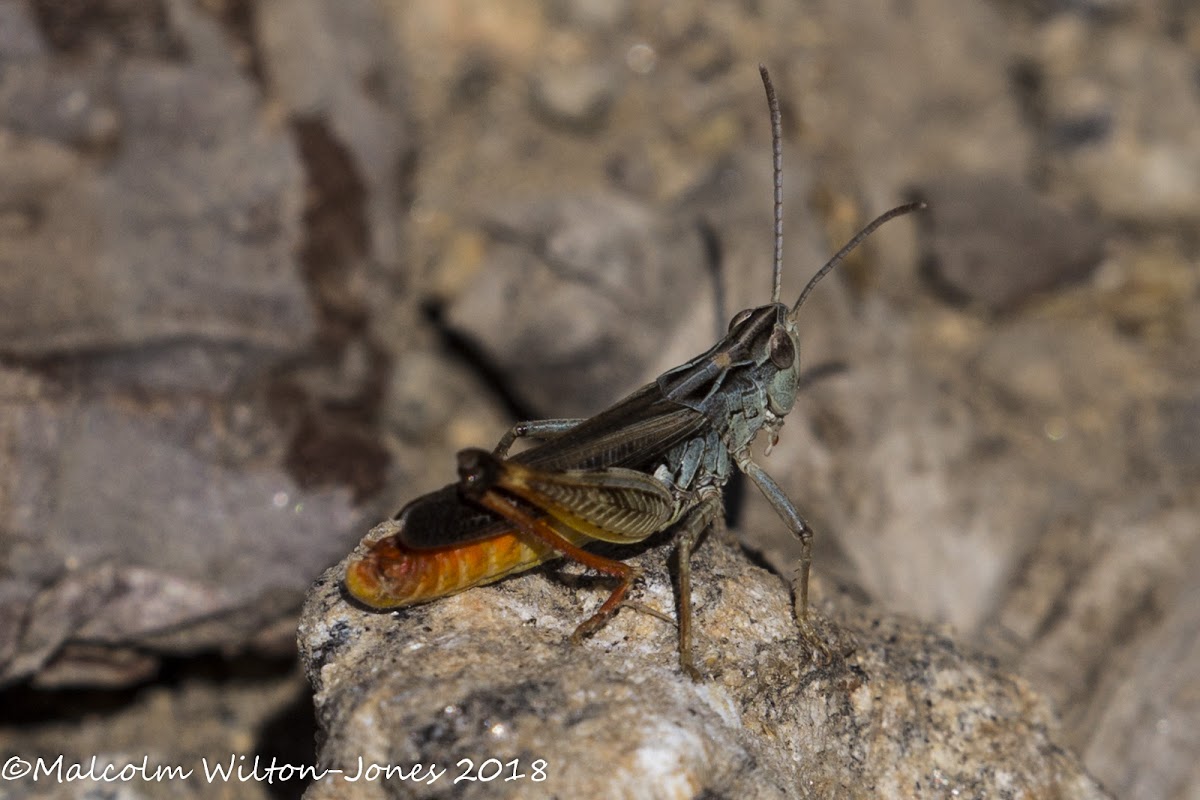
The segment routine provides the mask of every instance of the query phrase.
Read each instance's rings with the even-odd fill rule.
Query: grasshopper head
[[[790,412],[796,399],[800,367],[800,342],[794,319],[786,306],[778,302],[770,305],[742,311],[731,320],[726,341],[730,343],[741,343],[753,366],[757,381],[765,390],[767,409],[780,418]],[[731,356],[738,351],[731,347]],[[739,360],[735,354],[731,360]]]
[[[795,324],[791,318],[785,315],[773,330],[767,342],[767,358],[777,370],[767,385],[768,409],[778,417],[783,417],[791,410],[795,402],[798,390],[800,374],[800,340]]]

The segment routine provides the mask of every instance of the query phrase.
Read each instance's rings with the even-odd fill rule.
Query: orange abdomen
[[[558,555],[552,548],[515,533],[508,533],[475,542],[438,549],[414,549],[406,546],[393,534],[372,544],[365,555],[351,562],[346,571],[345,586],[355,599],[376,609],[397,608],[432,600],[495,581],[511,574],[529,569]]]

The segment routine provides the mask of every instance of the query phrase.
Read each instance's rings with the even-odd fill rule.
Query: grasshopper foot
[[[833,660],[833,652],[828,639],[814,624],[810,615],[806,614],[802,616],[797,615],[797,624],[799,629],[801,644],[811,652],[813,660],[819,664],[827,664]]]
[[[604,626],[607,622],[626,602],[624,598],[633,582],[640,577],[640,572],[634,568],[621,564],[625,574],[622,580],[609,597],[593,615],[579,624],[570,637],[572,643],[577,645]]]
[[[818,666],[825,667],[850,657],[857,649],[857,643],[850,631],[840,627],[832,620],[826,617],[814,614],[811,610],[806,614],[801,614],[797,608],[796,620],[802,646],[809,651],[813,663]]]
[[[578,625],[570,637],[572,644],[578,645],[586,638],[592,635],[605,625],[610,618],[615,614],[621,603],[614,603],[610,608],[607,602],[601,609]]]
[[[833,659],[838,637],[838,630],[825,620],[819,620],[809,607],[807,600],[807,588],[805,585],[802,591],[796,593],[793,605],[794,617],[799,630],[801,643],[811,653],[813,662],[822,665],[829,664]],[[825,622],[825,625],[818,627],[819,622]]]

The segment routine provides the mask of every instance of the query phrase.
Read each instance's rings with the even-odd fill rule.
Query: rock
[[[1014,51],[1028,35],[997,6],[973,1],[970,13],[947,13],[946,0],[918,0],[905,7],[876,7],[868,0],[822,0],[815,12],[814,43],[798,58],[789,51],[780,57],[785,73],[774,77],[782,99],[796,104],[805,140],[817,142],[819,154],[853,173],[855,183],[877,209],[891,205],[911,184],[948,171],[976,172],[999,171],[1010,177],[1024,176],[1036,144],[1014,95],[1010,74]]]
[[[0,684],[34,676],[43,666],[54,665],[53,685],[62,685],[66,675],[86,686],[87,663],[96,664],[96,681],[111,685],[122,668],[132,680],[147,673],[144,663],[129,660],[130,655],[191,653],[208,648],[247,648],[263,628],[294,610],[310,577],[350,544],[360,518],[344,491],[303,492],[278,464],[242,449],[262,435],[264,420],[249,416],[242,421],[213,419],[197,404],[179,403],[149,411],[106,400],[66,400],[44,382],[12,370],[0,373],[0,515],[5,573],[0,580],[0,619],[19,620],[0,635]],[[96,648],[114,651],[110,659],[97,657]]]
[[[307,783],[276,772],[268,783],[264,769],[275,759],[278,764],[311,764],[311,737],[302,734],[312,727],[310,691],[301,671],[287,661],[197,659],[176,661],[170,680],[132,692],[51,692],[5,693],[5,724],[0,729],[0,741],[10,765],[4,785],[5,799],[85,800],[103,794],[124,800],[275,800],[281,797],[298,797]],[[52,765],[60,758],[64,776],[73,764],[81,764],[85,777],[94,757],[96,778],[72,780],[17,775],[17,760]],[[124,780],[98,777],[106,765],[112,765],[110,776],[129,766],[136,770],[146,763],[151,779],[142,779],[137,771]],[[206,779],[216,763],[226,768],[233,762],[232,777]],[[257,757],[260,765],[256,777],[249,776]],[[245,778],[240,780],[235,767],[243,765]],[[65,712],[50,711],[60,704],[70,709]]]
[[[1045,146],[1046,172],[1056,195],[1082,199],[1109,217],[1153,224],[1161,220],[1195,221],[1200,204],[1200,99],[1195,91],[1195,56],[1182,39],[1160,40],[1160,30],[1151,23],[1112,27],[1080,13],[1060,15],[1038,31],[1033,67],[1033,101]]]
[[[713,343],[713,328],[770,291],[770,145],[755,63],[770,65],[785,115],[785,298],[867,218],[947,175],[990,175],[1096,222],[1108,240],[1100,271],[1054,295],[986,315],[936,302],[918,277],[918,217],[887,225],[812,295],[801,318],[805,366],[845,365],[806,390],[765,467],[817,526],[817,582],[829,584],[840,551],[847,579],[882,609],[946,621],[1033,683],[1065,720],[1051,740],[1084,755],[1091,772],[1120,794],[1153,800],[1196,795],[1196,588],[1197,244],[1197,4],[1129,0],[732,3],[629,4],[586,0],[478,5],[339,0],[0,0],[0,274],[4,367],[0,374],[0,665],[30,683],[4,690],[0,751],[194,764],[201,755],[255,753],[255,742],[294,743],[293,764],[311,763],[312,724],[246,713],[267,690],[256,678],[309,579],[359,538],[358,519],[383,517],[407,498],[452,478],[455,448],[495,443],[505,400],[553,414],[588,413]],[[447,676],[464,729],[430,709],[422,749],[462,734],[506,687],[575,669],[579,683],[635,699],[620,679],[653,680],[663,718],[714,714],[689,685],[679,701],[669,625],[623,610],[606,634],[563,654],[502,684],[503,668]],[[548,277],[535,233],[590,239],[607,226],[615,246],[645,240],[682,264],[612,296],[582,271]],[[613,81],[598,129],[567,129],[533,105],[530,88],[548,64],[605,64]],[[16,794],[259,797],[287,794],[278,785],[183,783],[12,785]],[[503,598],[524,580],[549,587],[529,615],[561,622],[530,649],[554,654],[573,625],[603,597],[594,581],[573,592],[532,575],[480,593]],[[418,308],[463,306],[468,286],[490,324],[452,321],[483,357],[459,359]],[[299,490],[297,478],[367,490],[387,475],[389,507],[355,512],[342,492]],[[692,752],[730,742],[717,766],[770,749],[718,720]],[[575,743],[571,756],[594,776],[623,733],[588,716],[600,748]],[[741,528],[790,545],[776,516],[748,491]],[[768,675],[761,694],[791,702],[812,671],[806,662]],[[731,675],[712,646],[724,623],[708,615],[698,633],[714,686]],[[870,628],[841,613],[861,644],[852,661],[883,686]],[[607,199],[538,227],[531,206],[595,196]],[[161,686],[87,694],[33,687],[140,682],[157,669]],[[262,512],[256,502],[275,480],[305,512]],[[613,210],[630,197],[649,230],[677,227],[680,236],[645,236]],[[947,253],[973,253],[982,221],[966,217]],[[938,641],[899,636],[892,654],[938,653]],[[717,264],[727,303],[715,324],[708,290]],[[633,633],[590,673],[586,661],[623,629]],[[644,719],[613,701],[608,707],[644,742]],[[482,291],[475,283],[533,294],[527,306]],[[527,356],[506,339],[543,325]],[[10,327],[12,316],[48,322],[39,334]],[[581,702],[553,683],[544,693],[566,708]],[[954,793],[934,774],[922,793]],[[474,593],[409,615],[473,602]],[[68,560],[98,550],[106,563]]]
[[[1014,577],[996,626],[1006,634],[1016,655],[1009,658],[1063,713],[1065,742],[1086,756],[1094,774],[1120,797],[1187,797],[1195,778],[1195,728],[1187,720],[1195,717],[1196,666],[1200,661],[1191,631],[1197,623],[1195,600],[1200,593],[1196,569],[1200,561],[1200,515],[1194,509],[1172,507],[1148,492],[1139,503],[1098,502],[1089,514],[1060,522],[1048,531]]]
[[[1195,665],[1200,664],[1200,639],[1194,634],[1200,627],[1200,581],[1194,579],[1200,566],[1200,549],[1194,547],[1183,555],[1182,567],[1191,578],[1164,614],[1156,629],[1142,633],[1146,638],[1133,657],[1133,662],[1110,682],[1111,698],[1097,718],[1088,720],[1095,734],[1085,753],[1090,763],[1098,765],[1096,772],[1119,797],[1187,797],[1198,780],[1195,754],[1200,750],[1200,730],[1193,724],[1200,712],[1196,702],[1200,692]],[[1184,522],[1195,529],[1200,520],[1194,515]]]
[[[301,247],[304,175],[290,132],[267,112],[260,87],[238,67],[217,20],[188,3],[132,3],[75,19],[69,9],[38,5],[25,27],[52,40],[36,47],[0,35],[0,175],[0,351],[10,363],[0,374],[0,621],[0,685],[25,680],[42,687],[113,686],[142,681],[167,657],[209,650],[278,652],[279,623],[295,614],[310,578],[353,542],[360,519],[344,489],[306,490],[285,460],[291,428],[266,406],[282,363],[305,352],[316,327],[296,253]]]
[[[704,678],[695,683],[679,671],[674,627],[629,607],[581,646],[571,645],[567,636],[604,595],[572,566],[537,572],[393,614],[370,613],[348,603],[339,585],[345,563],[328,571],[309,596],[299,631],[300,650],[316,692],[322,764],[352,776],[360,762],[422,767],[423,783],[408,781],[402,790],[416,797],[440,796],[459,773],[522,772],[522,780],[470,783],[464,796],[657,797],[693,796],[806,797],[907,797],[936,795],[1103,798],[1106,794],[1058,744],[1052,715],[1029,687],[985,659],[968,654],[943,633],[902,619],[851,613],[837,635],[824,626],[836,655],[819,666],[800,643],[784,585],[722,541],[711,537],[694,558],[695,653]],[[636,600],[669,611],[674,601],[663,546],[653,546],[629,561],[646,572]],[[331,775],[311,786],[306,798],[378,798],[400,791],[401,780],[350,783]],[[395,529],[390,521],[374,529],[372,538]],[[447,774],[430,782],[433,766]]]
[[[552,15],[562,18],[558,22],[565,27],[604,32],[618,30],[623,23],[627,23],[630,12],[630,3],[626,0],[567,0],[567,2],[557,3],[553,6]]]
[[[385,405],[387,430],[401,439],[412,443],[446,441],[445,454],[446,480],[453,477],[452,453],[467,446],[482,446],[490,438],[497,438],[507,425],[503,416],[490,407],[485,400],[486,388],[465,370],[447,361],[444,355],[420,350],[412,350],[401,355],[394,364]],[[426,464],[421,472],[429,473],[438,471]]]
[[[26,357],[80,350],[127,348],[188,338],[291,352],[311,334],[313,321],[294,258],[300,236],[301,170],[285,131],[267,123],[260,112],[258,93],[248,81],[204,64],[182,64],[129,60],[56,75],[44,63],[18,64],[5,77],[10,97],[0,121],[25,129],[24,135],[0,137],[0,205],[27,210],[29,225],[6,232],[0,255],[0,352]],[[48,142],[87,140],[97,114],[115,119],[105,138],[121,143],[108,162],[67,162]],[[80,110],[64,119],[40,111],[49,103]],[[59,95],[74,98],[72,105],[52,100]]]
[[[997,176],[944,176],[920,190],[930,207],[922,218],[928,233],[927,272],[936,286],[953,299],[973,303],[992,311],[1010,310],[1036,294],[1077,282],[1088,276],[1103,256],[1103,236],[1096,225],[1043,199],[1029,187]]]
[[[476,280],[447,309],[447,322],[457,333],[468,337],[508,382],[506,389],[529,407],[547,416],[564,417],[590,414],[614,402],[663,369],[710,345],[680,334],[693,320],[697,306],[712,308],[704,298],[709,280],[702,241],[689,219],[658,215],[645,205],[613,195],[602,194],[591,196],[565,196],[517,205],[504,211],[503,219],[490,224],[495,243]],[[674,297],[663,298],[662,286],[675,286]],[[672,348],[682,343],[687,352]]]
[[[601,64],[547,65],[531,79],[530,96],[534,111],[550,124],[577,131],[594,131],[602,129],[616,90],[616,77],[611,67]]]
[[[39,34],[30,9],[25,4],[5,3],[0,6],[0,53],[6,59],[40,56],[44,53],[45,46]]]

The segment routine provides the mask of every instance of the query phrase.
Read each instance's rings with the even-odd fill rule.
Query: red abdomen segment
[[[537,540],[513,532],[474,542],[437,549],[413,549],[403,544],[396,535],[388,536],[372,544],[366,554],[350,563],[344,581],[347,591],[357,600],[375,609],[397,608],[429,601],[499,580],[511,574],[523,571],[560,555],[553,548]]]

